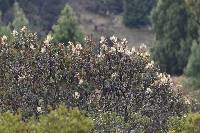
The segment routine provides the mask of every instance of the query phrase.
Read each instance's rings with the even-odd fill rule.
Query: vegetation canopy
[[[114,130],[128,131],[135,130],[151,132],[160,130],[166,128],[167,120],[170,116],[181,116],[186,110],[185,103],[180,94],[175,92],[170,78],[167,74],[159,72],[159,68],[151,61],[150,56],[143,45],[138,49],[133,48],[130,50],[127,46],[127,40],[114,37],[106,38],[102,37],[98,45],[90,39],[86,39],[84,45],[79,44],[75,44],[71,42],[66,46],[60,43],[52,43],[52,37],[48,36],[46,40],[42,42],[37,39],[36,33],[31,33],[24,27],[19,31],[13,31],[12,35],[13,41],[9,42],[6,38],[2,38],[0,49],[0,99],[0,106],[1,112],[9,111],[15,113],[20,109],[22,113],[22,118],[25,120],[31,116],[37,116],[48,112],[48,105],[55,109],[58,107],[60,103],[64,103],[66,107],[71,108],[77,107],[81,110],[86,111],[88,115],[95,120],[95,126],[93,130],[102,131]],[[105,120],[109,123],[105,125]],[[38,111],[38,107],[42,108]]]

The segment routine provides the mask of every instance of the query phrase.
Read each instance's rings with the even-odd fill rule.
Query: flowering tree
[[[109,131],[111,127],[116,130],[137,131],[138,128],[141,128],[148,132],[153,132],[165,128],[167,119],[171,116],[182,115],[186,108],[184,102],[179,93],[175,93],[169,76],[159,72],[159,68],[150,60],[150,56],[143,46],[137,50],[134,48],[128,50],[126,38],[121,40],[115,37],[105,39],[103,36],[99,44],[100,48],[90,39],[86,39],[86,43],[82,46],[81,44],[74,44],[70,42],[68,46],[61,44],[55,44],[51,42],[52,38],[50,35],[44,42],[38,41],[36,33],[29,33],[25,27],[19,32],[13,31],[13,43],[6,43],[5,38],[0,47],[0,93],[1,97],[0,102],[1,111],[5,111],[9,110],[16,113],[18,109],[22,110],[23,118],[28,118],[29,116],[42,114],[48,112],[48,105],[56,109],[60,103],[64,102],[67,107],[71,108],[76,107],[87,112],[89,116],[94,118],[96,122],[95,130]],[[108,125],[103,126],[104,118],[98,116],[108,116],[111,118]],[[111,121],[119,119],[123,121],[124,125],[119,121],[114,124]],[[140,115],[141,120],[137,119]],[[116,115],[116,119],[112,118]]]

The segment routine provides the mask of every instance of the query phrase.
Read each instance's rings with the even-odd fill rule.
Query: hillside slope
[[[154,36],[153,32],[146,27],[138,29],[134,28],[131,29],[124,26],[122,20],[122,16],[113,15],[107,16],[103,16],[89,12],[81,12],[80,17],[80,21],[82,30],[88,35],[93,34],[93,36],[98,38],[102,35],[106,36],[110,36],[114,35],[119,37],[122,38],[127,38],[130,44],[128,45],[133,46],[137,46],[143,43],[144,43],[149,46],[151,46],[154,42]]]
[[[137,46],[143,43],[150,46],[154,43],[154,36],[152,31],[148,30],[148,26],[140,29],[131,29],[124,26],[122,20],[122,15],[114,15],[110,13],[106,13],[106,15],[102,15],[96,14],[88,9],[89,6],[92,6],[92,0],[61,0],[57,1],[53,0],[17,0],[20,4],[20,5],[23,9],[28,19],[29,19],[31,31],[38,32],[39,36],[44,36],[50,31],[53,24],[55,24],[57,19],[58,19],[59,15],[65,4],[66,3],[70,5],[74,10],[75,11],[79,21],[80,25],[81,28],[86,35],[93,35],[94,38],[100,38],[101,35],[107,36],[117,35],[120,39],[125,37],[129,41],[129,45],[135,45]],[[12,21],[13,17],[13,11],[12,7],[14,2],[14,0],[9,0],[7,1],[8,5],[7,7],[4,11],[2,8],[3,14],[4,12],[3,19],[6,24],[7,24]],[[3,3],[2,4],[0,0],[0,5],[4,4]]]

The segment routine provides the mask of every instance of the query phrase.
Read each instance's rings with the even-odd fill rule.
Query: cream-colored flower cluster
[[[158,73],[158,71],[156,74],[158,79],[154,81],[154,84],[152,85],[159,85],[157,86],[168,85],[169,84],[172,88],[173,86],[172,80],[170,76],[170,75],[162,73]]]
[[[50,47],[51,43],[51,42],[53,39],[53,38],[50,33],[49,36],[48,34],[45,40],[44,39],[44,44],[42,48],[41,49],[41,53],[45,53],[47,48]],[[35,49],[33,45],[32,44],[31,48],[33,51]]]
[[[71,50],[72,52],[72,54],[76,55],[80,55],[82,49],[83,49],[81,44],[79,43],[76,44],[76,45],[69,41],[68,44],[69,44],[67,48]]]
[[[109,38],[110,40],[111,42],[112,40],[113,46],[109,46],[107,45],[107,41],[105,37],[102,36],[100,42],[100,44],[101,48],[100,46],[101,51],[99,55],[102,55],[100,56],[101,58],[103,54],[102,54],[103,52],[104,51],[110,53],[115,53],[117,52],[126,54],[130,56],[131,55],[136,52],[135,46],[134,48],[133,46],[131,50],[130,50],[127,45],[128,41],[125,39],[127,38],[125,38],[121,40],[120,41],[117,37],[113,36]]]
[[[154,66],[154,61],[152,61],[146,65],[145,69],[153,68]]]
[[[1,43],[4,45],[5,45],[7,40],[7,36],[3,35],[1,42],[2,41]]]

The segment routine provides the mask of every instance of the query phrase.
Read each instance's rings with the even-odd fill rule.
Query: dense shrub
[[[180,133],[199,133],[200,131],[200,113],[190,113],[186,116],[182,117],[172,117],[169,121],[168,123],[169,127],[169,131],[170,129],[169,133],[175,133],[173,132]]]
[[[51,111],[49,114],[45,115],[41,115],[39,119],[35,119],[33,118],[26,122],[25,122],[21,120],[21,116],[17,114],[13,116],[13,114],[8,112],[6,113],[2,113],[0,116],[0,133],[53,133],[57,132],[62,133],[87,133],[91,129],[93,125],[93,121],[86,117],[77,110],[69,110],[64,107],[65,106],[60,106],[57,110]]]
[[[70,42],[68,46],[51,42],[52,37],[48,36],[44,42],[38,41],[36,33],[29,33],[25,27],[19,32],[13,31],[13,39],[12,43],[6,43],[5,39],[0,46],[0,96],[0,108],[3,112],[8,110],[15,113],[20,107],[23,119],[28,118],[33,115],[37,116],[48,111],[48,105],[56,109],[60,103],[64,103],[67,107],[71,108],[76,107],[87,112],[96,122],[95,130],[105,131],[109,128],[123,130],[135,130],[139,127],[148,132],[154,132],[166,127],[167,117],[181,115],[185,112],[185,104],[179,93],[175,92],[169,76],[163,73],[160,73],[158,68],[150,58],[148,52],[143,48],[128,50],[126,39],[117,39],[115,36],[108,39],[102,37],[99,45],[97,45],[90,39],[86,39],[86,43],[82,46],[81,44],[74,44]],[[105,116],[110,112],[116,116],[116,118],[112,118],[106,126],[99,117],[100,115]],[[126,126],[118,124],[118,120],[123,122]],[[42,111],[38,112],[37,107],[41,107]],[[137,119],[140,115],[141,119]]]
[[[130,114],[130,117],[128,121],[126,122],[125,122],[123,117],[118,115],[117,113],[110,112],[107,112],[103,113],[99,113],[98,115],[94,115],[94,119],[96,124],[94,129],[91,131],[98,132],[118,132],[131,131],[129,130],[136,132],[145,132],[147,127],[151,124],[151,120],[146,116],[144,116],[138,113],[134,113]]]
[[[190,50],[192,45],[192,41],[198,37],[197,33],[198,29],[196,23],[186,7],[186,4],[184,0],[159,0],[157,6],[153,11],[152,16],[152,20],[156,37],[157,44],[154,46],[153,51],[153,56],[156,61],[168,72],[166,73],[175,74],[182,74],[185,67],[186,67],[190,53]]]

